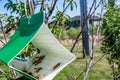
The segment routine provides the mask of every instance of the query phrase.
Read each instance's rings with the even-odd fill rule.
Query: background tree
[[[111,8],[111,5],[109,5],[105,8],[107,8],[107,12],[105,13],[102,27],[102,32],[105,38],[105,39],[102,44],[102,48],[101,48],[104,53],[107,54],[107,58],[109,62],[109,63],[111,66],[113,73],[114,80],[120,80],[117,78],[120,78],[120,53],[119,55],[120,51],[120,7],[116,5],[115,4],[113,8],[113,5]]]

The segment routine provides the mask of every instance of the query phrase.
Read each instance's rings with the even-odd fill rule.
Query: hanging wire
[[[26,5],[27,7],[27,2],[29,1],[25,0],[24,5],[25,10],[25,14],[28,19],[28,24],[30,24],[30,19],[27,13],[27,9]]]
[[[27,1],[30,9],[30,14],[34,14],[34,6],[33,1],[29,0],[25,0],[24,4],[25,12],[26,17],[27,15],[28,20],[28,24],[30,24],[30,22],[31,16],[28,16],[27,11],[27,6],[26,8],[27,4],[26,5]]]
[[[26,6],[27,0],[25,0],[24,3],[25,15],[28,16],[27,14],[27,10]]]
[[[30,13],[33,14],[34,14],[34,8],[33,1],[32,0],[28,0],[29,5],[30,9]]]
[[[27,2],[30,8],[30,13],[32,13],[31,4],[30,5],[30,0],[25,0],[24,3],[25,12],[26,16],[28,16],[27,11],[27,6],[26,8],[27,4]]]
[[[27,11],[27,6],[26,8],[27,4],[25,3],[28,3],[30,10],[30,14],[34,14],[34,5],[32,0],[25,0],[24,3],[25,12],[26,16],[28,16]]]
[[[0,19],[0,26],[2,27],[0,27],[2,31],[5,42],[5,43],[1,41],[4,45],[5,44],[7,43],[7,38],[5,34],[4,28],[2,24],[2,21]]]

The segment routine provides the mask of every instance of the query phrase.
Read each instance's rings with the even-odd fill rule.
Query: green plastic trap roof
[[[43,22],[43,12],[40,12],[34,15],[29,16],[28,18],[24,18],[20,20],[20,22],[18,26],[18,28],[15,32],[14,34],[10,39],[6,45],[1,49],[0,50],[0,60],[7,64],[18,54],[19,54],[24,47],[32,40],[32,37],[33,39],[36,33],[37,33]]]

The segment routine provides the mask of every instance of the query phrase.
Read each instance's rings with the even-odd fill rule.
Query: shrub
[[[118,75],[119,73],[120,75],[120,8],[119,6],[115,6],[113,7],[107,6],[107,11],[105,15],[104,14],[104,18],[102,28],[102,32],[105,38],[105,39],[102,44],[102,48],[101,48],[104,53],[108,55],[107,58],[109,62],[109,64],[110,64],[113,71],[113,75],[115,80],[117,79],[115,79]]]
[[[76,39],[78,34],[79,34],[80,30],[80,28],[73,28],[71,27],[67,32],[68,37],[71,39]]]

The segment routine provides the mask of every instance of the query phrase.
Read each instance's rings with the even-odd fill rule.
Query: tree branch
[[[47,17],[47,22],[49,19],[49,18],[52,14],[56,4],[58,0],[52,0],[52,2],[51,6],[50,11]]]
[[[2,32],[4,37],[5,43],[7,43],[7,38],[5,34],[4,28],[2,24],[2,23],[1,19],[0,22],[1,26],[0,24]]]
[[[45,0],[42,0],[40,11],[45,10]]]
[[[83,80],[86,80],[87,76],[92,65],[93,59],[92,57],[90,60],[90,62],[85,73]]]
[[[5,74],[5,73],[0,67],[0,74]]]
[[[84,29],[84,27],[86,24],[88,20],[96,10],[100,5],[101,0],[98,4],[99,5],[97,5],[92,13],[91,12],[95,3],[95,0],[94,0],[90,9],[87,17],[82,26],[83,28],[78,35],[75,41],[75,42],[72,47],[70,51],[73,52],[74,49],[78,41],[83,29]],[[91,14],[90,15],[90,13],[91,13]]]
[[[72,2],[74,0],[71,0],[69,3],[64,9],[58,18],[59,21],[60,19],[60,18],[69,6]],[[56,21],[53,27],[51,32],[54,32],[55,26],[57,25],[57,21]]]
[[[81,34],[83,29],[84,29],[84,27],[86,24],[88,20],[93,7],[95,2],[95,0],[94,0],[91,7],[90,8],[87,18],[84,22],[82,26],[83,28],[78,35],[75,41],[75,42],[72,47],[70,51],[73,52],[73,50],[75,47]]]

